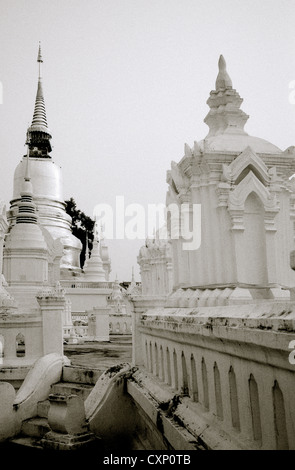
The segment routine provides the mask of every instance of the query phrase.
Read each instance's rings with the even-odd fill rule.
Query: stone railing
[[[92,289],[112,289],[113,282],[90,282],[78,281],[60,280],[61,284],[63,288],[68,289],[87,289],[91,288]]]
[[[137,358],[137,365],[141,365],[161,382],[171,387],[182,400],[182,405],[178,407],[182,423],[190,429],[197,429],[203,422],[202,436],[209,448],[214,446],[212,439],[212,431],[223,437],[224,443],[235,442],[239,448],[254,449],[294,449],[295,417],[295,398],[293,392],[295,384],[295,360],[292,360],[290,346],[295,338],[295,304],[291,302],[273,303],[266,301],[262,303],[241,306],[185,308],[161,308],[149,311],[137,319],[135,336],[140,336],[142,356]]]

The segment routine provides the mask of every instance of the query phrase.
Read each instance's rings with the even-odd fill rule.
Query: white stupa
[[[63,254],[61,262],[61,269],[65,272],[65,276],[70,275],[72,271],[79,273],[81,271],[80,266],[80,254],[82,246],[80,241],[72,234],[71,227],[71,219],[65,210],[65,205],[63,195],[63,188],[61,168],[53,161],[50,153],[52,149],[50,144],[51,134],[47,124],[45,105],[41,74],[41,65],[43,61],[39,45],[38,59],[39,69],[38,86],[32,123],[28,130],[29,146],[30,172],[31,183],[34,189],[34,200],[37,209],[40,224],[46,228],[54,240],[59,239],[63,246]],[[10,203],[10,210],[7,215],[8,221],[10,225],[10,230],[16,223],[16,219],[26,168],[26,156],[24,156],[15,169],[13,187],[13,197]]]
[[[84,267],[84,277],[86,281],[97,282],[102,282],[106,281],[106,275],[105,271],[103,267],[103,262],[101,258],[100,249],[100,244],[99,240],[97,226],[95,222],[94,233],[94,237],[93,246],[90,258],[86,259]]]

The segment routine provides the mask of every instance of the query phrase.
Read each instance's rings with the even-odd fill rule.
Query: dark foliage
[[[71,198],[65,202],[66,206],[65,210],[72,220],[72,231],[73,235],[77,237],[82,243],[83,247],[80,256],[80,264],[83,269],[85,261],[86,243],[88,239],[88,248],[90,254],[92,249],[94,236],[94,229],[95,221],[93,220],[83,212],[77,209],[75,199]]]

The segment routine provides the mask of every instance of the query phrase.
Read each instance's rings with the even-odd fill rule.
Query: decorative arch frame
[[[229,182],[236,182],[241,175],[244,170],[248,167],[254,169],[253,173],[259,175],[259,178],[264,185],[269,185],[271,178],[268,171],[267,167],[261,158],[248,146],[239,156],[228,165],[223,165],[223,174],[225,179]]]
[[[264,224],[266,231],[276,231],[275,222],[275,218],[279,210],[278,202],[275,194],[271,194],[269,190],[257,177],[251,169],[243,180],[236,186],[234,190],[229,193],[228,202],[228,211],[230,215],[232,223],[232,230],[244,230],[245,201],[252,192],[259,198],[262,203],[265,210]]]

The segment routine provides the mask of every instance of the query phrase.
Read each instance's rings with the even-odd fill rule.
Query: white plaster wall
[[[61,168],[50,159],[39,159],[30,157],[30,172],[31,180],[34,190],[35,197],[44,197],[57,200],[58,201],[63,201],[63,193],[62,189],[63,185]],[[19,198],[25,173],[26,161],[26,157],[25,155],[18,165],[15,170],[14,178],[13,199]]]
[[[295,382],[294,367],[288,361],[289,352],[287,348],[288,341],[282,332],[286,348],[282,350],[272,340],[273,332],[253,330],[253,344],[247,344],[240,340],[235,342],[223,339],[222,344],[216,337],[216,333],[210,334],[206,328],[201,330],[196,329],[194,334],[185,334],[167,327],[163,329],[159,323],[153,320],[154,327],[149,320],[145,328],[142,324],[138,327],[141,332],[141,344],[144,357],[144,365],[152,374],[175,389],[175,393],[183,393],[183,387],[187,381],[192,416],[199,413],[210,423],[228,433],[247,448],[258,449],[277,449],[274,408],[273,389],[276,380],[283,394],[285,413],[285,419],[281,415],[286,430],[289,449],[294,449],[295,417],[295,398],[293,393]],[[254,376],[258,389],[262,439],[254,440],[249,384],[250,374]],[[234,371],[236,380],[240,428],[233,427],[229,373],[231,366]],[[216,418],[217,410],[216,394],[213,369],[216,363],[220,375],[223,419]],[[207,373],[209,407],[205,408],[204,384],[202,374],[202,358],[205,362]],[[266,335],[272,346],[265,349]],[[192,371],[192,357],[197,371]],[[167,355],[167,347],[170,355],[170,367]],[[184,359],[186,366],[186,374],[183,365]],[[289,339],[294,338],[294,333]],[[193,383],[193,375],[196,379]],[[198,397],[196,402],[196,393]]]
[[[100,289],[82,288],[74,288],[72,289],[65,289],[66,293],[66,297],[70,300],[72,312],[81,312],[89,310],[96,306],[101,307],[107,306],[107,296],[110,295],[111,291],[110,289],[106,289],[98,290]]]
[[[17,323],[19,324],[9,322],[1,323],[0,328],[1,334],[4,339],[3,364],[20,364],[18,365],[29,363],[43,355],[42,325],[40,319],[28,321],[24,320]],[[25,357],[17,357],[16,352],[16,337],[20,333],[25,337]]]
[[[129,334],[129,336],[132,332],[132,319],[131,315],[112,315],[112,313],[109,317],[110,334]]]

